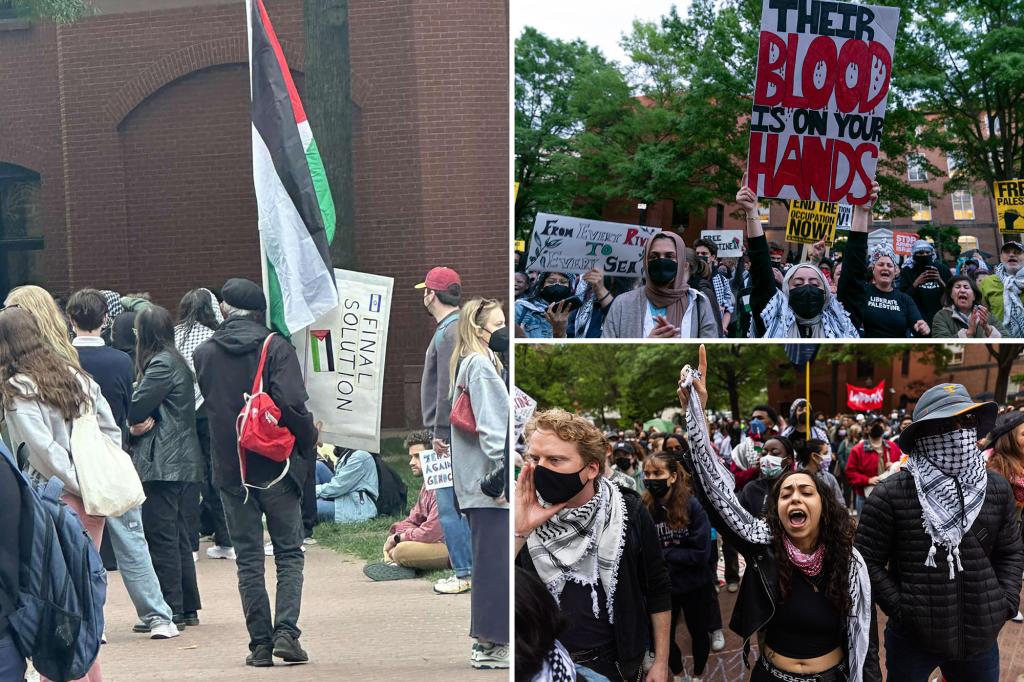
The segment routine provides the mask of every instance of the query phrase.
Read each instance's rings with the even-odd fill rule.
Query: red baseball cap
[[[446,267],[435,267],[428,272],[424,281],[414,286],[418,289],[428,288],[437,291],[446,291],[450,286],[455,285],[461,286],[461,280],[459,274],[453,269]]]

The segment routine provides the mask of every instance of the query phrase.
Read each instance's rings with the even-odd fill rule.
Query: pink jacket
[[[412,541],[424,543],[438,543],[444,540],[443,530],[440,522],[435,493],[423,487],[420,492],[419,498],[406,519],[392,525],[389,534],[402,533],[402,541]]]

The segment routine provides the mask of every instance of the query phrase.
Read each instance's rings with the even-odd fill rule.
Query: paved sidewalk
[[[244,679],[289,680],[390,680],[503,682],[509,678],[508,671],[476,671],[469,666],[471,641],[468,636],[470,595],[444,596],[435,595],[426,579],[373,583],[362,574],[362,562],[318,546],[308,547],[301,618],[302,644],[310,654],[311,664],[257,669],[244,666],[248,642],[237,589],[234,562],[207,560],[203,543],[197,568],[204,609],[200,613],[201,626],[186,629],[179,638],[157,642],[130,631],[137,619],[118,572],[111,572],[106,613],[108,643],[100,652],[105,682],[132,682],[136,680],[217,681]],[[273,605],[275,574],[273,558],[267,558],[267,579]]]

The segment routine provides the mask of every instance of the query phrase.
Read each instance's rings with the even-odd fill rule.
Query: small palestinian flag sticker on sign
[[[332,335],[330,330],[310,330],[309,335],[313,368],[313,372],[334,372],[335,368],[332,350]]]

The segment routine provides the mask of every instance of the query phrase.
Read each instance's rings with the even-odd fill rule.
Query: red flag
[[[882,410],[885,385],[884,380],[873,388],[861,388],[847,383],[847,404],[850,409],[858,411]]]

